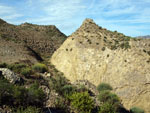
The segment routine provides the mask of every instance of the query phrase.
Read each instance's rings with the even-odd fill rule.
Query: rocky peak
[[[83,22],[83,24],[91,24],[91,23],[95,24],[96,23],[92,20],[94,19],[86,18]]]
[[[94,33],[98,30],[99,30],[100,27],[91,19],[87,18],[88,19],[85,19],[80,27],[77,31],[77,32],[81,32],[86,33],[84,32],[89,33]]]
[[[78,43],[82,44],[84,47],[101,49],[108,48],[113,50],[120,49],[120,48],[123,49],[130,49],[131,46],[129,42],[131,38],[132,37],[125,36],[124,34],[120,33],[116,32],[118,31],[113,31],[115,32],[106,29],[99,26],[91,19],[85,19],[80,27],[76,32],[71,35],[71,37],[75,37]]]
[[[93,84],[97,86],[99,83],[104,82],[110,84],[113,88],[115,93],[119,96],[122,101],[122,104],[129,110],[133,105],[145,109],[146,113],[150,113],[149,103],[150,99],[149,97],[150,93],[149,91],[150,89],[150,69],[150,53],[149,55],[150,39],[134,39],[116,31],[110,31],[100,27],[94,23],[92,19],[86,19],[78,30],[70,36],[67,39],[57,51],[52,55],[51,62],[58,70],[64,73],[65,77],[74,83],[77,81],[88,81]]]

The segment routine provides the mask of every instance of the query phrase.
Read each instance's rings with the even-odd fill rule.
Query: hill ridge
[[[2,42],[2,41],[9,42],[12,48],[17,51],[16,45],[20,45],[20,48],[24,48],[25,50],[29,51],[28,47],[34,51],[36,53],[40,55],[39,57],[45,58],[50,57],[59,46],[63,43],[66,38],[66,35],[61,32],[60,31],[56,26],[52,25],[46,25],[48,26],[42,25],[38,25],[34,24],[26,23],[20,25],[16,25],[10,24],[1,19],[0,23],[6,23],[4,24],[0,24],[0,41],[1,46],[4,46],[4,45]],[[14,58],[18,59],[17,56],[13,57],[10,56],[10,57],[5,54],[2,55],[2,53],[7,53],[3,51],[7,51],[1,49],[0,54],[0,62],[7,62],[11,60],[4,60],[4,61],[1,59],[5,59],[1,56],[8,58],[8,59],[12,59]],[[15,55],[15,51],[13,51],[14,56]],[[18,58],[21,59],[27,59],[25,58]],[[10,45],[5,45],[5,46],[9,46]],[[21,54],[26,54],[24,53],[20,52],[22,53]],[[11,49],[10,52],[12,51]],[[30,54],[29,57],[31,56]],[[23,55],[25,56],[27,55]],[[16,61],[15,59],[14,61]]]

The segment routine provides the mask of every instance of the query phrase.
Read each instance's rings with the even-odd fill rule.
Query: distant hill
[[[19,25],[13,25],[8,23],[1,19],[0,20],[0,62],[13,62],[25,60],[28,60],[32,62],[38,60],[42,60],[42,58],[51,57],[51,56],[56,49],[63,43],[66,38],[66,35],[62,33],[53,25],[46,25],[48,26],[42,25],[38,25],[27,23],[26,23]]]
[[[136,38],[150,38],[150,35],[145,35],[147,36],[139,36]]]
[[[150,113],[150,103],[149,105],[150,99],[149,97],[150,93],[150,53],[150,39],[138,39],[126,36],[123,34],[116,31],[113,32],[99,26],[91,19],[86,19],[80,27],[70,36],[67,39],[60,47],[51,57],[51,62],[59,71],[63,72],[67,79],[68,79],[73,83],[82,80],[86,80],[93,84],[97,86],[99,84],[103,82],[110,84],[113,88],[115,93],[119,96],[121,100],[123,105],[128,109],[134,106],[140,107],[146,111],[146,113]]]

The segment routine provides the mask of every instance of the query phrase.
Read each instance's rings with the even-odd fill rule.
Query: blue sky
[[[0,17],[10,23],[15,24],[20,24],[26,22],[43,25],[56,25],[61,31],[67,35],[69,35],[77,29],[82,23],[85,18],[92,18],[98,25],[113,31],[116,30],[129,36],[150,35],[150,0],[0,0]]]

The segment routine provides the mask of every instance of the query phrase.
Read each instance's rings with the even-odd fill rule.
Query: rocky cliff
[[[148,113],[150,112],[150,69],[150,39],[135,39],[124,35],[115,31],[114,32],[107,30],[104,28],[100,27],[94,23],[92,19],[86,19],[78,30],[71,35],[53,55],[51,59],[51,63],[55,65],[55,66],[59,71],[63,72],[66,77],[72,82],[79,80],[87,80],[93,84],[97,86],[101,82],[109,83],[113,87],[113,91],[120,96],[123,105],[128,109],[134,106],[140,107],[144,109]]]
[[[18,61],[23,60],[31,60],[29,61],[34,62],[37,60],[41,60],[40,56],[41,57],[45,58],[51,56],[57,48],[59,48],[66,38],[66,36],[62,33],[53,25],[48,25],[46,26],[42,25],[38,25],[26,23],[19,25],[13,25],[8,23],[1,19],[0,20],[0,62],[7,62],[9,63]]]

